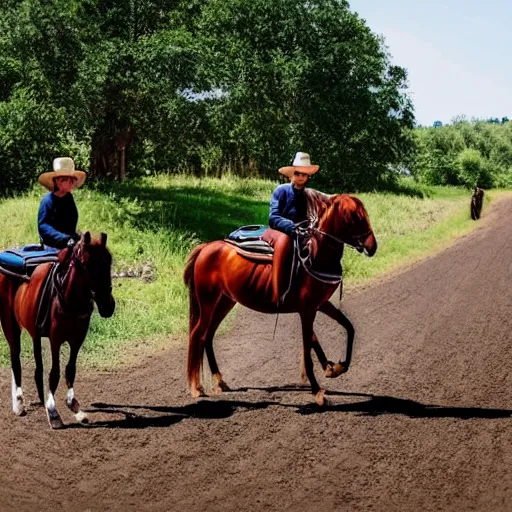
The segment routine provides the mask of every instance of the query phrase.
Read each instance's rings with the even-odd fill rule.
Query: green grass
[[[469,232],[478,225],[469,218],[470,194],[466,190],[446,187],[437,187],[430,190],[432,197],[424,199],[417,197],[400,196],[388,194],[360,194],[369,214],[379,244],[377,254],[372,258],[363,258],[358,253],[349,250],[343,258],[346,290],[365,282],[372,278],[378,277],[414,262],[423,257],[433,254],[446,247],[457,238]],[[486,205],[490,201],[487,194]]]
[[[139,279],[114,279],[114,295],[118,304],[113,319],[103,320],[94,312],[90,330],[79,361],[99,367],[109,367],[119,363],[132,361],[132,355],[145,351],[153,352],[174,343],[185,342],[188,325],[188,296],[182,280],[183,264],[190,249],[198,243],[221,238],[241,225],[267,222],[269,197],[277,182],[229,177],[221,179],[198,179],[182,176],[166,176],[112,184],[92,189],[90,185],[74,193],[80,214],[79,230],[108,233],[108,245],[114,257],[114,272],[151,265],[155,280],[147,284]],[[348,250],[344,259],[345,281],[350,286],[381,275],[450,243],[454,238],[471,230],[477,224],[469,220],[469,192],[460,189],[426,188],[406,185],[404,194],[361,194],[379,241],[379,249],[376,256],[370,259]],[[4,220],[0,238],[0,249],[37,241],[36,217],[39,201],[44,192],[38,187],[28,194],[0,201],[0,217]],[[7,364],[9,359],[6,342],[0,342],[0,364]],[[31,355],[31,344],[25,334],[23,341],[23,356]]]

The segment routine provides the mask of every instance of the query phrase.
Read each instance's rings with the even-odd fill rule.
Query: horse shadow
[[[361,397],[361,401],[337,404],[328,403],[325,407],[320,407],[313,403],[295,407],[298,414],[311,414],[332,412],[351,413],[362,416],[403,415],[412,418],[446,418],[469,419],[491,419],[512,418],[512,410],[504,409],[494,409],[475,407],[460,407],[425,404],[410,399],[364,393],[356,393],[333,391],[326,390],[326,396],[338,396],[352,399]],[[250,390],[272,392],[289,391],[310,392],[309,386],[287,385],[284,386],[254,387],[245,387],[234,390],[240,392],[246,392]],[[282,403],[283,407],[290,407]]]
[[[495,408],[450,406],[422,403],[411,399],[382,395],[333,391],[325,391],[328,397],[343,397],[351,400],[347,403],[328,403],[325,407],[320,407],[313,403],[305,404],[296,404],[286,403],[279,400],[263,400],[257,401],[220,399],[216,398],[199,400],[199,401],[181,406],[170,406],[125,404],[93,403],[87,412],[104,417],[85,426],[89,428],[113,428],[142,429],[152,427],[170,427],[186,419],[208,420],[217,419],[226,419],[237,413],[254,410],[261,410],[272,406],[285,409],[291,409],[298,414],[303,415],[334,413],[373,417],[385,415],[401,415],[412,419],[435,418],[474,419],[486,419],[491,420],[512,418],[512,410]],[[226,394],[247,393],[251,391],[263,391],[270,394],[278,392],[310,392],[309,386],[285,385],[283,386],[255,387],[245,387],[232,390]],[[85,425],[71,424],[67,428],[83,428]]]

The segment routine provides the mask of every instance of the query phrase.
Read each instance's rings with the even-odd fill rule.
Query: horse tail
[[[190,308],[189,315],[189,321],[190,319],[189,327],[190,331],[194,327],[198,320],[199,316],[199,306],[195,292],[194,269],[197,258],[203,248],[207,244],[201,244],[194,249],[189,256],[185,265],[184,272],[184,283],[189,289]]]
[[[197,358],[199,353],[195,346],[195,343],[192,337],[192,332],[199,319],[200,313],[199,303],[195,292],[194,269],[197,258],[206,244],[201,244],[192,251],[187,260],[184,271],[184,280],[185,284],[189,289],[189,339],[188,362],[188,380],[191,381],[193,373],[197,367]]]

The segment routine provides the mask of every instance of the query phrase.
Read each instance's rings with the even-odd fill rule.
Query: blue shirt
[[[269,227],[291,235],[296,223],[307,219],[307,201],[305,189],[295,189],[291,183],[287,184],[279,185],[272,194],[270,204]]]
[[[42,241],[46,245],[57,248],[64,248],[69,240],[75,236],[78,219],[78,211],[72,194],[68,193],[62,197],[58,197],[52,193],[48,193],[42,198],[39,209],[38,216],[38,231]]]

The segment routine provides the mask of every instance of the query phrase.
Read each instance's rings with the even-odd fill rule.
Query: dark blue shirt
[[[269,226],[272,228],[290,235],[292,234],[295,224],[307,219],[307,201],[305,189],[295,189],[291,183],[287,184],[279,185],[272,194],[270,202]]]
[[[75,236],[78,219],[78,211],[72,194],[68,193],[64,196],[60,198],[52,193],[48,193],[42,198],[39,209],[38,216],[38,228],[39,234],[44,244],[56,248],[64,248],[69,240]]]

